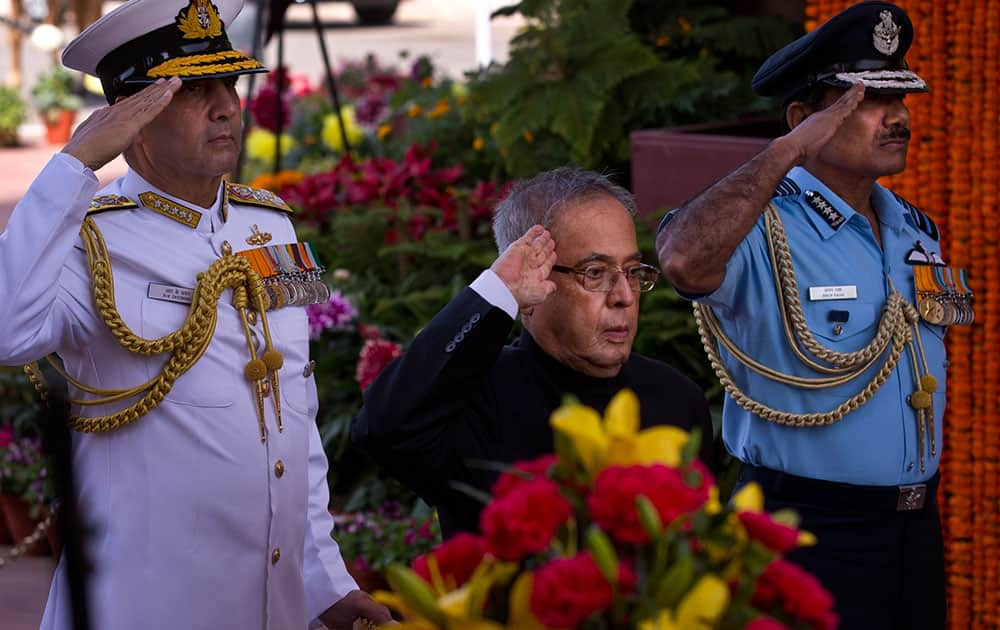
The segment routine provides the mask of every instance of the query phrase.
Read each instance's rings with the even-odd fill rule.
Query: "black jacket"
[[[365,392],[364,404],[352,424],[351,439],[389,473],[437,508],[445,538],[459,531],[477,531],[481,503],[449,485],[454,479],[488,493],[498,473],[473,466],[476,460],[500,464],[529,459],[553,452],[553,437],[548,418],[568,393],[602,413],[614,394],[628,386],[639,398],[642,427],[666,423],[684,428],[701,427],[702,437],[701,457],[711,468],[712,428],[708,404],[697,384],[666,364],[633,353],[616,377],[604,379],[586,376],[563,365],[544,352],[526,331],[514,345],[504,346],[514,321],[502,310],[492,306],[469,287],[456,297],[421,331],[404,354],[392,362]]]

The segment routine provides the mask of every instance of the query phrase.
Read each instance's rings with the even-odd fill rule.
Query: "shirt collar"
[[[896,231],[900,231],[905,223],[905,215],[907,210],[894,193],[877,183],[874,185],[871,198],[873,207],[879,219],[880,223]]]
[[[857,214],[851,207],[817,178],[802,167],[796,166],[788,173],[788,178],[792,179],[801,191],[796,197],[803,206],[808,219],[824,241],[837,233]]]
[[[156,197],[193,211],[194,217],[190,219],[192,225],[187,225],[199,232],[212,233],[214,223],[221,225],[223,194],[217,194],[215,200],[210,207],[202,207],[174,196],[154,186],[146,180],[134,169],[128,169],[122,183],[122,194],[135,201],[147,208]],[[183,222],[172,216],[168,217],[183,224]],[[220,190],[224,189],[225,181],[220,186]],[[152,193],[155,197],[150,197],[145,193]]]

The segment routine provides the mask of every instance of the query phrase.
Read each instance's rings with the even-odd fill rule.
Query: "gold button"
[[[257,322],[257,311],[249,309],[246,309],[246,315],[248,323],[252,326],[255,326]]]
[[[279,561],[281,553],[280,552],[280,548],[276,547],[273,551],[271,555],[271,561],[272,565],[274,565]]]
[[[316,361],[309,361],[304,367],[303,372],[303,376],[306,378],[310,377],[313,373],[316,366]]]
[[[221,251],[224,256],[229,256],[233,254],[233,249],[230,243],[226,240],[224,240],[221,246]]]
[[[265,397],[269,396],[271,388],[269,381],[264,380],[266,381],[262,381],[261,386],[262,395]]]
[[[277,460],[274,467],[274,470],[276,477],[281,478],[283,475],[285,468],[283,463],[281,460]]]

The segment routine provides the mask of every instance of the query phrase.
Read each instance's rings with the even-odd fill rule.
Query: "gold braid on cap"
[[[807,367],[826,376],[804,377],[784,373],[764,365],[746,354],[726,335],[711,307],[695,302],[693,308],[702,344],[714,371],[727,392],[740,407],[768,421],[787,426],[803,427],[832,425],[867,403],[895,369],[906,346],[910,349],[915,381],[921,387],[911,397],[910,403],[917,415],[920,459],[923,468],[923,444],[927,417],[930,416],[931,452],[935,454],[932,401],[931,395],[937,388],[936,378],[929,374],[918,327],[919,313],[894,286],[884,306],[875,337],[865,347],[853,352],[839,353],[820,344],[808,328],[799,297],[799,291],[785,231],[777,211],[770,202],[764,212],[767,241],[779,310],[786,339],[798,359]],[[720,345],[747,368],[773,381],[804,389],[824,389],[844,384],[860,376],[884,357],[877,372],[861,390],[830,411],[817,413],[795,413],[776,410],[751,398],[741,390],[724,364],[719,349]],[[920,376],[914,344],[915,336],[924,375]]]
[[[150,77],[167,77],[176,76],[183,77],[261,68],[262,64],[256,60],[247,57],[238,51],[234,50],[227,50],[217,52],[172,58],[148,70],[146,74]],[[230,59],[236,59],[240,61],[221,63]]]
[[[70,416],[70,426],[83,433],[108,432],[133,423],[158,405],[169,392],[177,379],[191,368],[203,355],[214,335],[220,298],[225,289],[233,288],[233,303],[241,317],[251,357],[244,371],[247,378],[255,384],[261,440],[265,440],[263,399],[265,388],[263,379],[270,375],[279,432],[282,428],[280,413],[277,372],[282,366],[283,360],[280,353],[274,349],[265,313],[265,294],[260,275],[252,269],[248,260],[241,256],[225,255],[212,263],[206,271],[199,274],[186,320],[177,330],[157,339],[145,339],[137,335],[125,324],[116,307],[113,275],[108,250],[101,233],[93,218],[87,217],[82,224],[81,234],[92,278],[94,301],[99,314],[119,343],[131,353],[146,356],[170,354],[160,373],[149,381],[135,387],[120,389],[100,389],[85,385],[69,376],[50,356],[49,362],[73,387],[100,398],[69,401],[75,405],[88,406],[107,404],[143,394],[141,398],[122,410],[112,414],[94,417]],[[265,343],[263,358],[258,360],[247,320],[247,310],[253,307],[262,319]],[[30,364],[24,369],[39,392],[45,398],[46,384],[36,364]]]

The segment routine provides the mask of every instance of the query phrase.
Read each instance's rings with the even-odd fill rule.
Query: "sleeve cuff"
[[[500,278],[491,269],[486,269],[471,283],[470,288],[493,306],[504,311],[511,319],[515,319],[519,310],[517,303],[513,295]]]

